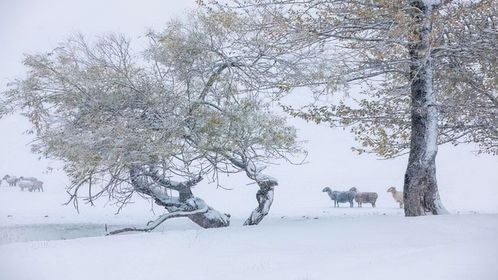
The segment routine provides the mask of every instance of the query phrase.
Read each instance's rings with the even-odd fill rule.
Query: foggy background
[[[106,32],[121,32],[134,41],[134,51],[141,51],[147,45],[143,35],[150,29],[161,30],[169,19],[182,16],[188,8],[195,8],[194,0],[143,0],[139,1],[97,0],[0,0],[0,91],[5,90],[8,82],[23,76],[24,69],[22,65],[23,53],[33,53],[51,50],[68,35],[75,32],[81,32],[89,38]],[[300,139],[307,141],[305,147],[309,153],[306,165],[296,166],[285,163],[268,167],[265,171],[279,180],[280,184],[276,189],[275,201],[269,215],[284,215],[289,209],[306,211],[315,207],[332,207],[331,201],[321,190],[326,186],[341,190],[355,186],[361,191],[375,191],[379,193],[378,207],[397,207],[390,194],[385,190],[392,185],[401,191],[407,160],[406,156],[390,160],[382,160],[372,155],[358,155],[349,148],[355,144],[352,134],[347,131],[320,126],[297,119],[288,120],[297,127]],[[440,146],[437,161],[438,182],[443,203],[450,210],[498,211],[498,158],[486,155],[475,155],[476,145],[463,145],[456,147],[449,145]],[[41,159],[31,153],[29,144],[33,136],[22,133],[31,125],[18,114],[0,119],[0,175],[35,176],[45,181],[45,195],[53,197],[53,205],[60,205],[65,197],[65,187],[68,181],[57,162]],[[219,210],[236,215],[247,216],[256,205],[255,195],[257,188],[256,184],[246,185],[251,182],[244,176],[233,176],[222,180],[223,187],[233,189],[229,191],[218,188],[205,180],[194,189],[194,193]],[[46,173],[47,166],[52,166],[56,170]],[[7,211],[0,206],[0,213]]]

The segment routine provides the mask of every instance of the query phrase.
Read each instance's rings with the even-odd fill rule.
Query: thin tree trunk
[[[276,181],[266,181],[258,184],[260,187],[256,195],[256,198],[258,202],[258,207],[252,211],[250,216],[244,223],[244,225],[255,225],[259,224],[268,213],[272,204],[274,195],[274,186],[277,184]]]
[[[441,202],[437,186],[435,161],[437,153],[438,123],[438,116],[436,100],[436,94],[433,89],[433,70],[429,47],[432,28],[431,18],[434,6],[426,6],[427,1],[412,1],[411,5],[415,8],[414,16],[416,23],[413,28],[412,39],[410,46],[410,54],[412,62],[411,71],[411,140],[409,160],[404,183],[404,208],[406,216],[419,216],[429,213],[436,214],[443,214],[447,212]]]
[[[243,158],[239,159],[226,155],[224,156],[229,160],[236,166],[244,170],[245,170],[247,176],[256,182],[260,188],[256,194],[256,198],[258,202],[258,206],[252,211],[250,216],[244,223],[244,225],[256,225],[260,223],[263,219],[269,212],[274,198],[274,187],[278,185],[277,179],[267,175],[261,173],[261,171],[265,169],[265,167],[260,168],[256,167],[253,163]]]

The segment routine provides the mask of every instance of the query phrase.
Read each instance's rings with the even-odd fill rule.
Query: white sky
[[[22,54],[50,50],[69,34],[77,31],[89,36],[110,32],[121,32],[133,39],[139,39],[148,28],[159,29],[172,17],[181,17],[187,8],[195,6],[195,0],[146,0],[136,1],[114,0],[0,0],[0,63],[0,91],[5,89],[6,82],[23,75]],[[350,148],[354,143],[351,135],[345,131],[309,124],[299,120],[291,120],[299,127],[301,138],[310,141],[306,145],[310,152],[307,165],[297,166],[282,165],[269,167],[267,171],[280,180],[273,211],[284,211],[289,207],[309,207],[329,200],[320,190],[327,185],[341,190],[355,185],[361,191],[377,191],[384,205],[394,206],[392,200],[385,191],[390,185],[402,189],[404,171],[406,166],[406,157],[390,160],[378,160],[372,156],[359,156],[351,152]],[[438,159],[438,179],[443,201],[449,209],[469,209],[498,211],[498,157],[477,156],[470,151],[476,148],[472,145],[456,147],[447,145],[440,148]],[[17,175],[38,176],[46,181],[49,191],[62,191],[65,178],[61,172],[42,174],[47,164],[46,160],[38,160],[36,156],[31,154],[27,145],[31,138],[21,133],[30,125],[18,115],[0,120],[0,176],[8,173]],[[235,176],[225,187],[234,187],[233,191],[212,190],[213,186],[199,186],[196,192],[209,203],[231,211],[235,207],[246,213],[257,204],[254,200],[255,186],[246,186],[247,179]]]

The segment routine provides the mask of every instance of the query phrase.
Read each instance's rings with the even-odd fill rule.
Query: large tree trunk
[[[202,178],[193,179],[182,183],[174,182],[160,178],[155,172],[145,172],[139,168],[133,168],[130,172],[131,181],[136,191],[153,198],[156,204],[164,207],[169,213],[182,212],[193,212],[193,215],[182,215],[187,217],[195,223],[204,228],[210,228],[227,227],[230,223],[230,215],[222,213],[209,206],[201,199],[192,194],[191,187],[198,183]],[[179,192],[179,197],[175,198],[168,196],[166,192],[167,188],[175,190]],[[151,178],[154,183],[149,183],[145,178]],[[206,211],[198,211],[204,209]]]
[[[207,207],[207,212],[190,215],[189,214],[188,218],[198,225],[204,228],[213,228],[226,227],[230,225],[230,215],[228,214],[221,213],[205,203],[202,199],[193,196],[193,194],[189,188],[180,193],[180,201],[185,202],[189,200],[193,200],[198,208]],[[172,213],[168,207],[165,208]]]
[[[447,212],[441,203],[437,186],[435,161],[437,153],[438,123],[438,116],[436,100],[436,94],[433,89],[433,69],[429,47],[432,28],[431,16],[435,7],[431,5],[425,5],[431,1],[410,1],[415,11],[413,15],[416,23],[413,27],[412,40],[409,47],[412,64],[411,69],[411,135],[410,154],[404,184],[404,208],[406,216],[420,216],[428,213],[437,214],[443,214]]]

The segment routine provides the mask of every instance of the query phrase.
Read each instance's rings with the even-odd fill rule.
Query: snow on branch
[[[191,211],[182,211],[167,213],[162,215],[157,219],[153,221],[150,221],[147,225],[147,227],[141,228],[135,228],[137,227],[129,228],[125,228],[117,230],[112,231],[105,235],[113,235],[121,233],[134,231],[145,232],[149,232],[153,230],[165,221],[172,218],[185,217],[192,216],[190,215],[200,214],[208,212],[208,207],[204,207],[204,208]]]

